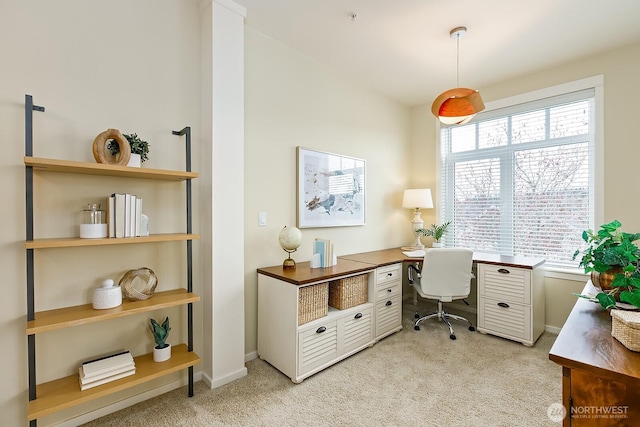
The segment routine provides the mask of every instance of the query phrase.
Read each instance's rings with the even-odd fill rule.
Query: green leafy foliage
[[[416,229],[416,234],[426,237],[432,237],[435,242],[439,242],[450,225],[452,221],[449,221],[440,225],[432,224],[427,228]]]
[[[149,328],[153,335],[155,343],[157,348],[163,348],[167,346],[166,341],[167,338],[171,329],[169,322],[169,318],[167,316],[161,324],[152,318],[150,319]]]
[[[611,284],[611,291],[598,293],[596,297],[604,310],[615,306],[615,296],[619,293],[620,300],[640,308],[640,250],[634,242],[640,239],[640,233],[628,233],[620,230],[622,225],[618,219],[601,226],[596,234],[591,230],[583,231],[582,238],[587,244],[587,248],[583,250],[578,250],[574,253],[573,260],[582,254],[579,266],[584,268],[585,273],[595,272],[604,273],[617,267],[620,272],[616,273]]]
[[[122,134],[129,142],[131,148],[131,152],[135,154],[139,154],[141,158],[141,162],[148,160],[149,146],[148,142],[140,139],[136,133],[131,134]],[[120,150],[119,146],[114,140],[110,140],[106,147],[109,151],[114,156],[118,154]]]

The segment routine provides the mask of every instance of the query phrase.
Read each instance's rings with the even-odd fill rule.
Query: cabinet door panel
[[[325,325],[319,326],[299,332],[298,349],[299,358],[298,369],[298,375],[303,375],[313,369],[334,360],[337,356],[338,346],[338,340],[337,325],[334,321]]]
[[[515,338],[529,340],[531,339],[531,307],[519,304],[510,303],[505,306],[503,301],[486,298],[481,298],[479,302],[479,308],[478,327],[511,336]]]
[[[512,267],[478,264],[479,278],[479,284],[480,294],[484,296],[522,304],[531,304],[531,275],[529,270]]]
[[[341,338],[340,343],[342,347],[339,353],[342,354],[363,346],[372,341],[373,328],[372,321],[372,310],[370,307],[369,309],[360,311],[353,315],[343,318],[338,321]]]
[[[376,308],[376,338],[402,325],[401,314],[402,309],[400,296],[395,297],[383,300],[377,303]]]

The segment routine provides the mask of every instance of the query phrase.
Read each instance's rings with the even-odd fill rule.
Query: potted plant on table
[[[427,228],[416,229],[416,234],[424,237],[432,237],[433,239],[432,247],[442,247],[441,239],[447,230],[451,223],[451,221],[449,221],[440,225],[432,224]]]
[[[590,230],[583,231],[582,238],[588,244],[584,250],[576,250],[573,256],[574,261],[581,254],[579,266],[584,268],[585,273],[591,273],[591,280],[593,285],[600,289],[595,297],[604,309],[616,307],[616,299],[640,308],[640,250],[634,242],[640,238],[640,233],[627,233],[620,230],[622,225],[617,219],[601,226],[597,233]],[[594,296],[586,295],[578,295],[581,297],[590,299]]]
[[[131,149],[131,157],[128,166],[140,167],[141,162],[148,160],[149,146],[148,142],[140,139],[136,133],[131,134],[122,134],[129,142]],[[110,140],[107,145],[107,148],[112,155],[115,156],[119,153],[120,149],[119,145],[114,140]]]
[[[153,360],[156,362],[162,362],[168,360],[171,356],[171,345],[165,342],[171,329],[168,316],[160,325],[155,319],[150,319],[149,328],[152,333],[156,344],[153,350]]]

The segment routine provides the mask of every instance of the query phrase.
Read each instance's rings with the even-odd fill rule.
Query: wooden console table
[[[640,353],[629,350],[611,335],[611,319],[609,311],[602,311],[600,305],[579,297],[574,307],[549,353],[549,359],[562,366],[562,385],[563,391],[562,402],[567,412],[562,426],[636,426],[640,417]],[[592,285],[589,281],[583,292],[595,292]]]

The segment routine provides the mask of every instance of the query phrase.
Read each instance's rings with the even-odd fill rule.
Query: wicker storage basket
[[[612,324],[612,330],[611,334],[627,348],[636,352],[640,351],[640,312],[626,311],[613,309],[615,310],[611,310]]]
[[[341,310],[353,307],[367,302],[368,284],[368,274],[361,274],[363,275],[354,276],[329,282],[329,304],[330,306]]]
[[[310,286],[302,287],[298,289],[298,326],[325,316],[328,314],[328,282]]]

